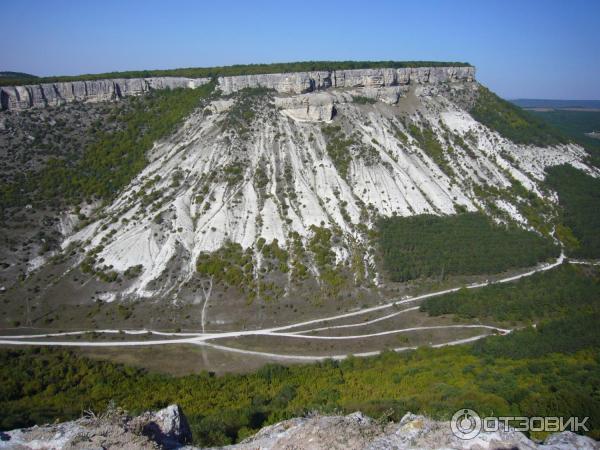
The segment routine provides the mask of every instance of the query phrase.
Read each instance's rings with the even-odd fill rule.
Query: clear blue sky
[[[600,99],[600,0],[501,0],[319,1],[163,0],[38,0],[3,0],[0,12],[2,27],[0,70],[24,71],[39,75],[61,75],[126,70],[208,66],[247,63],[310,60],[440,60],[467,61],[477,66],[479,80],[504,97],[583,99]]]

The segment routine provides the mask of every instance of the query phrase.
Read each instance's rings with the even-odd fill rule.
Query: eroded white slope
[[[155,295],[192,276],[198,256],[203,252],[214,252],[229,240],[250,249],[260,237],[271,243],[275,238],[282,247],[288,246],[289,234],[296,231],[306,243],[312,234],[311,227],[320,226],[338,229],[343,238],[333,249],[338,260],[348,258],[350,243],[366,242],[360,224],[370,226],[377,215],[452,214],[459,209],[472,211],[485,206],[473,193],[474,186],[492,186],[502,189],[510,188],[513,179],[538,195],[543,195],[538,186],[545,166],[567,162],[592,173],[582,161],[585,155],[582,149],[572,145],[547,149],[518,146],[478,123],[470,115],[430,89],[417,89],[395,105],[393,101],[363,104],[353,101],[353,95],[364,95],[379,99],[390,97],[380,90],[335,91],[272,99],[264,96],[251,103],[252,118],[246,126],[235,128],[231,115],[241,103],[240,96],[227,100],[216,100],[205,110],[194,113],[170,139],[155,146],[148,166],[106,210],[103,217],[72,236],[64,244],[81,240],[87,250],[97,249],[98,263],[121,272],[141,264],[143,272],[129,292],[139,296]],[[350,142],[346,149],[350,156],[346,171],[342,169],[339,159],[332,158],[327,147],[333,126]],[[411,127],[431,130],[443,149],[445,167],[440,166],[429,148],[412,135]],[[523,226],[527,226],[526,220],[509,200],[501,200],[495,205]],[[176,263],[178,268],[178,277],[157,287],[151,284]],[[308,95],[318,96],[312,105]]]

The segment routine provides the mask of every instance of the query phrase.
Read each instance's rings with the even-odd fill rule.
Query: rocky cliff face
[[[460,81],[473,81],[475,76],[475,67],[423,67],[421,68],[378,69],[364,69],[329,71],[307,72],[221,77],[218,81],[222,92],[227,95],[245,88],[252,88],[261,87],[275,90],[280,93],[297,94],[332,88],[381,87],[414,84],[436,83]]]
[[[219,87],[224,94],[228,95],[243,89],[261,87],[274,90],[280,93],[297,94],[332,88],[405,86],[411,84],[438,83],[460,81],[474,81],[475,67],[422,67],[424,68],[368,69],[289,73],[222,77],[218,79]],[[114,100],[125,96],[142,94],[153,89],[174,88],[193,88],[210,82],[208,78],[155,77],[151,78],[115,79],[36,84],[21,86],[0,87],[0,105],[3,110],[20,110],[36,107],[54,106],[75,101],[92,102]]]
[[[226,447],[231,450],[269,450],[282,449],[341,450],[428,449],[481,450],[504,449],[537,450],[595,450],[600,448],[595,440],[569,432],[552,434],[542,443],[536,443],[520,433],[510,429],[481,433],[471,440],[461,440],[452,434],[449,422],[440,422],[408,413],[397,423],[382,423],[357,412],[346,416],[316,416],[290,419],[264,428],[255,435],[238,444]],[[180,408],[176,404],[154,413],[147,412],[133,419],[121,413],[95,417],[89,417],[75,421],[0,433],[0,449],[53,449],[125,448],[130,450],[163,449],[180,449],[195,450],[199,447],[184,446],[192,437],[187,421]]]
[[[210,82],[208,78],[195,79],[179,77],[154,77],[152,78],[115,79],[36,84],[21,86],[0,87],[0,104],[2,110],[20,110],[37,107],[55,106],[76,101],[87,102],[93,102],[115,100],[127,96],[143,94],[153,89],[178,88],[194,88]]]
[[[265,301],[282,300],[301,303],[314,294],[326,296],[332,269],[342,281],[336,287],[339,298],[357,298],[369,289],[375,294],[384,281],[370,233],[379,217],[427,214],[447,215],[462,211],[487,211],[497,222],[516,222],[526,229],[533,226],[528,214],[535,200],[549,206],[540,213],[550,220],[556,197],[542,186],[546,167],[566,163],[598,176],[598,171],[585,165],[586,152],[576,145],[541,148],[516,144],[475,120],[464,107],[479,94],[472,67],[379,69],[226,77],[219,79],[221,92],[191,114],[174,134],[156,144],[147,154],[148,164],[111,202],[100,207],[90,205],[85,222],[77,226],[80,211],[65,212],[60,229],[64,230],[63,250],[72,249],[56,284],[36,297],[36,302],[52,304],[59,292],[82,302],[149,299],[192,305],[202,305],[198,282],[209,271],[201,272],[198,262],[215,260],[239,269],[241,275],[230,281],[216,280],[213,296],[225,299],[210,308],[211,320],[222,329],[237,326],[229,306],[236,301],[259,312],[247,314],[245,326],[253,326],[266,320],[259,310]],[[73,288],[70,279],[81,270],[121,277],[123,282],[100,281]],[[523,198],[514,188],[517,182],[530,193]],[[317,258],[322,240],[328,249],[324,258]],[[40,274],[51,265],[30,264]],[[126,92],[145,92],[144,83]],[[265,91],[243,89],[247,87],[272,88]],[[10,298],[20,298],[13,290]]]
[[[266,263],[258,242],[274,243],[290,252],[295,248],[309,249],[318,226],[336,230],[335,265],[351,260],[370,261],[375,257],[363,226],[372,227],[379,215],[452,214],[457,210],[474,211],[480,208],[499,210],[504,216],[529,226],[514,199],[487,206],[477,195],[474,186],[489,186],[507,190],[516,179],[536,197],[543,197],[539,184],[546,166],[569,162],[585,169],[583,150],[573,145],[558,149],[537,149],[518,146],[477,122],[452,99],[472,97],[479,87],[475,81],[387,86],[398,81],[398,70],[363,71],[348,83],[368,84],[364,87],[324,90],[301,94],[260,93],[244,91],[211,101],[205,109],[192,115],[178,132],[167,141],[158,143],[149,156],[151,162],[104,212],[104,216],[70,237],[64,245],[84,243],[86,252],[99,248],[98,259],[120,273],[134,266],[142,266],[140,274],[127,289],[126,296],[149,297],[177,294],[186,299],[186,286],[194,276],[199,255],[214,252],[231,242],[251,253],[254,282],[259,283]],[[281,77],[275,86],[286,91],[310,87],[300,73],[283,82]],[[238,78],[220,82],[224,89],[241,89],[249,79],[272,83],[278,76],[263,78]],[[307,251],[298,251],[298,256],[316,278],[321,272]],[[287,296],[294,287],[292,278],[284,275],[272,281]],[[367,276],[376,282],[376,273],[372,270]],[[465,69],[461,73],[470,78],[470,70]],[[175,277],[165,278],[169,269]],[[442,77],[436,70],[435,80]],[[120,297],[114,291],[110,298]]]

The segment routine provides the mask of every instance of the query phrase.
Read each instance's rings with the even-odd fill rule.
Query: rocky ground
[[[531,450],[589,450],[600,449],[600,444],[590,438],[578,435],[567,431],[550,435],[543,443],[537,443],[529,439],[523,434],[509,429],[495,432],[483,432],[471,440],[462,440],[452,434],[449,422],[441,422],[408,413],[397,423],[374,420],[358,412],[345,416],[314,416],[290,419],[264,428],[255,435],[237,444],[224,448],[241,450],[268,449],[342,449],[346,450],[357,449],[424,449],[489,450],[508,449]],[[0,449],[111,449],[184,449],[191,450],[199,448],[188,445],[192,437],[186,418],[177,404],[156,412],[147,412],[133,418],[118,408],[113,408],[100,416],[90,415],[75,421],[0,433]]]
[[[99,417],[91,413],[78,420],[74,421],[10,431],[5,433],[0,432],[0,449],[13,449],[17,450],[26,449],[122,449],[139,450],[163,448],[167,449],[178,448],[191,441],[191,434],[187,421],[180,408],[175,404],[154,413],[148,412],[134,418],[130,417],[122,410],[118,408],[111,408]]]

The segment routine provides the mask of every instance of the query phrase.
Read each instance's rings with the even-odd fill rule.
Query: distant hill
[[[560,100],[538,99],[517,99],[510,102],[526,110],[532,115],[545,122],[585,147],[592,157],[593,164],[600,165],[600,143],[596,133],[600,128],[600,100]]]
[[[10,78],[21,79],[25,78],[32,79],[39,78],[36,76],[31,74],[19,72],[5,71],[0,71],[0,78]]]
[[[516,99],[510,101],[523,109],[596,109],[600,110],[600,100],[562,100],[540,99]]]

